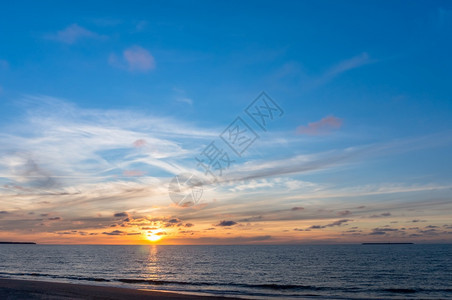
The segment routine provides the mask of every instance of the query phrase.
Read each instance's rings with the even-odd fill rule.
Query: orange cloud
[[[134,147],[138,148],[141,147],[142,147],[146,145],[146,141],[143,139],[139,139],[137,140],[133,143]]]
[[[146,173],[145,172],[137,170],[126,170],[123,172],[123,176],[130,177],[137,177],[142,176]]]
[[[336,117],[331,115],[323,118],[319,121],[310,123],[309,122],[307,126],[300,126],[296,129],[298,134],[314,135],[321,135],[329,133],[331,130],[338,129],[342,126],[343,122],[342,119]]]

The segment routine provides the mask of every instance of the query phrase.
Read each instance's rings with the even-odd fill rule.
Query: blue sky
[[[94,3],[17,1],[0,9],[0,147],[1,221],[9,223],[0,229],[6,239],[17,231],[27,237],[29,224],[40,227],[39,238],[44,242],[63,242],[62,229],[84,230],[99,238],[118,212],[125,212],[131,218],[160,219],[162,225],[169,218],[192,222],[198,229],[184,235],[168,232],[168,242],[191,243],[186,235],[193,233],[195,243],[228,241],[227,234],[220,234],[225,240],[212,240],[207,229],[225,219],[237,223],[234,238],[248,238],[268,242],[293,242],[312,241],[333,242],[362,240],[383,236],[387,239],[416,238],[428,241],[450,241],[447,221],[451,216],[451,190],[452,110],[451,89],[452,75],[452,4],[447,1],[347,1],[189,1],[136,1],[112,4],[104,0]],[[244,110],[264,90],[284,111],[284,116],[270,123],[266,133],[251,124],[261,137],[225,173],[222,184],[206,186],[200,207],[182,209],[173,206],[167,192],[168,181],[181,172],[197,172],[195,157],[239,115],[249,122]],[[332,224],[345,216],[352,227],[355,222],[361,232],[346,233],[346,222],[340,222],[315,235],[302,232],[319,223]],[[447,229],[399,229],[414,220],[423,220],[424,225]],[[396,232],[373,230],[401,223]],[[79,233],[80,242],[92,242]],[[55,201],[49,194],[64,196]]]

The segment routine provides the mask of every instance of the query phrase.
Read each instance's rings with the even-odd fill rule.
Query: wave
[[[182,286],[217,287],[232,287],[253,290],[267,290],[296,293],[314,291],[350,293],[365,293],[374,292],[379,293],[410,294],[421,292],[425,292],[427,293],[434,292],[451,293],[452,289],[447,288],[439,289],[407,288],[397,288],[365,289],[358,287],[334,287],[320,286],[289,284],[278,284],[274,283],[270,284],[255,284],[237,283],[231,282],[227,283],[213,282],[193,282],[166,280],[144,279],[120,278],[116,278],[108,279],[104,278],[69,275],[46,274],[40,273],[14,273],[0,272],[0,277],[4,277],[1,275],[12,276],[19,276],[42,277],[79,281],[106,282],[118,282],[130,284],[146,284],[156,286]],[[310,296],[319,296],[313,294]]]
[[[49,274],[35,273],[10,273],[0,272],[0,275],[24,276],[41,277],[46,277],[58,279],[80,280],[88,281],[103,282],[111,282],[111,280],[102,278],[89,277],[79,276],[66,276]]]
[[[125,283],[138,284],[164,285],[181,285],[204,286],[232,286],[248,288],[257,288],[277,290],[309,290],[330,289],[325,287],[318,287],[299,285],[292,285],[270,284],[252,284],[230,283],[224,283],[202,282],[195,282],[173,281],[160,280],[144,279],[116,279],[117,281]]]

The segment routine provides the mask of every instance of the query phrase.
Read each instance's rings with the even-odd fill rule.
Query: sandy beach
[[[167,300],[174,299],[237,299],[237,298],[189,295],[171,292],[147,291],[122,288],[76,284],[24,280],[6,279],[0,279],[0,299],[44,299],[48,300],[59,299],[102,299],[106,300],[121,299],[163,299]]]

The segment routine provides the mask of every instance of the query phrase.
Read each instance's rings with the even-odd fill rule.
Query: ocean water
[[[115,286],[141,289],[164,290],[194,293],[201,293],[262,299],[280,298],[289,299],[373,299],[443,299],[452,298],[452,245],[295,245],[273,246],[167,246],[156,245],[142,246],[72,245],[0,245],[0,277]]]

